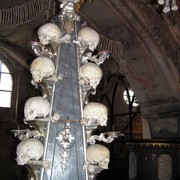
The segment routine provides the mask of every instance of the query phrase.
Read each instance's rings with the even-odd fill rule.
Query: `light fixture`
[[[61,166],[57,167],[66,173],[71,165],[69,161],[72,157],[71,153],[75,145],[79,139],[76,138],[77,134],[71,127],[78,123],[82,130],[83,134],[84,162],[85,165],[88,159],[89,166],[82,165],[82,171],[84,167],[86,179],[91,179],[100,171],[108,168],[110,152],[105,146],[96,144],[96,141],[102,141],[106,143],[111,143],[114,139],[120,135],[119,132],[103,133],[100,136],[92,135],[92,131],[98,127],[96,126],[106,126],[107,117],[108,111],[105,105],[95,102],[89,102],[89,94],[96,94],[96,89],[99,84],[103,74],[100,65],[110,56],[111,52],[104,50],[100,51],[97,55],[93,55],[93,52],[96,48],[99,42],[100,38],[99,34],[93,29],[89,27],[83,27],[78,31],[75,26],[76,22],[80,20],[80,16],[77,14],[77,10],[84,1],[76,0],[62,0],[60,6],[61,12],[58,16],[58,22],[56,23],[49,22],[43,25],[39,28],[37,33],[39,42],[31,41],[29,45],[31,49],[37,57],[31,62],[30,71],[32,75],[32,84],[36,87],[43,84],[43,88],[47,89],[48,93],[45,93],[41,96],[33,97],[29,98],[25,104],[24,111],[25,116],[24,121],[29,126],[35,128],[32,130],[28,129],[16,130],[12,130],[15,136],[21,140],[17,148],[17,156],[19,157],[18,152],[19,146],[31,146],[38,156],[35,160],[32,155],[28,160],[21,165],[27,164],[32,166],[38,180],[42,180],[45,171],[49,168],[54,168],[52,162],[46,159],[47,150],[51,144],[54,148],[58,143],[59,149],[59,153],[57,156],[61,158],[60,161]],[[80,107],[83,108],[79,110],[82,116],[81,119],[69,120],[62,120],[61,117],[66,110],[61,107],[59,109],[63,112],[53,111],[55,95],[61,98],[61,94],[56,94],[56,85],[64,82],[67,78],[66,74],[59,73],[60,52],[61,44],[66,44],[68,49],[72,44],[77,50],[78,62],[78,66],[77,70],[79,78],[77,81],[80,99]],[[98,152],[101,157],[98,161],[98,164],[93,164],[90,157],[95,157],[93,150]],[[52,136],[54,132],[50,132],[51,125],[57,133]],[[49,135],[54,143],[48,143]],[[43,156],[39,149],[42,146],[43,148]],[[71,35],[72,32],[77,34],[75,37]],[[59,129],[62,125],[63,122],[64,128]],[[86,108],[90,106],[89,110],[86,111]],[[38,126],[33,126],[34,122]],[[26,150],[23,155],[27,155]],[[20,157],[20,161],[24,158]],[[41,167],[37,169],[35,166]],[[78,96],[73,94],[72,94],[72,96]],[[89,156],[86,155],[90,152]],[[52,161],[55,161],[54,157]]]

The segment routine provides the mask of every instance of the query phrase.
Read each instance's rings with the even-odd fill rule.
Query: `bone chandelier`
[[[108,138],[103,132],[100,136],[92,136],[92,131],[98,127],[96,126],[106,126],[108,117],[108,110],[105,105],[97,102],[89,102],[89,95],[92,94],[92,95],[96,94],[96,89],[99,84],[103,74],[100,66],[111,54],[107,51],[101,51],[94,55],[93,52],[96,48],[100,40],[100,36],[96,31],[89,27],[82,27],[77,33],[74,38],[71,34],[76,32],[76,22],[80,20],[80,18],[76,13],[75,6],[83,1],[73,0],[62,0],[60,6],[61,12],[58,16],[58,20],[57,24],[50,22],[43,25],[39,28],[37,34],[39,42],[31,41],[29,44],[33,52],[37,57],[32,62],[30,66],[30,71],[32,75],[32,79],[31,83],[37,88],[43,87],[42,90],[42,96],[31,97],[26,102],[24,108],[24,123],[28,125],[30,129],[12,130],[12,131],[21,141],[17,147],[17,165],[27,165],[31,166],[38,180],[43,178],[44,171],[47,171],[53,168],[52,163],[46,159],[47,149],[50,145],[47,143],[50,135],[50,127],[54,124],[64,123],[64,127],[59,130],[52,140],[58,145],[61,151],[59,155],[61,158],[60,162],[62,171],[67,171],[70,160],[70,156],[71,150],[74,145],[80,139],[76,139],[76,135],[71,128],[71,124],[78,122],[74,120],[62,120],[61,116],[64,112],[60,110],[53,113],[52,108],[54,106],[56,87],[65,81],[65,75],[59,72],[58,71],[60,60],[60,48],[65,46],[69,47],[68,44],[72,45],[77,48],[77,70],[79,79],[77,83],[79,87],[80,106],[82,107],[81,113],[81,117],[78,121],[83,133],[84,145],[83,143],[85,160],[81,166],[82,170],[86,172],[86,179],[91,179],[99,172],[104,169],[108,169],[110,154],[108,148],[103,145],[95,144],[96,140],[111,143],[119,134],[109,134]],[[61,26],[58,25],[60,22]]]

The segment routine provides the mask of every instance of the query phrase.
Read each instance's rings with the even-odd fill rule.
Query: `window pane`
[[[9,73],[9,71],[7,67],[2,63],[1,66],[1,72]]]
[[[127,93],[126,89],[123,94],[124,99],[127,104],[129,104]],[[134,93],[132,90],[129,90],[130,101],[132,102],[132,100]],[[139,104],[137,102],[136,96],[134,99],[133,106],[138,106]]]
[[[2,72],[0,82],[0,90],[5,90],[12,91],[12,78],[10,74],[3,74]]]
[[[0,107],[11,107],[11,92],[6,92],[0,91]]]

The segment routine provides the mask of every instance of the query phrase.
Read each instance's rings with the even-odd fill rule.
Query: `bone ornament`
[[[30,66],[30,71],[32,75],[34,83],[37,83],[42,81],[43,79],[53,76],[55,72],[55,67],[54,63],[50,58],[42,56],[40,56],[33,60],[33,61]]]
[[[96,169],[97,168],[108,169],[108,165],[110,160],[109,161],[110,156],[110,152],[109,149],[102,145],[98,144],[92,144],[94,145],[90,145],[87,149],[87,161],[84,163],[83,168],[85,169],[87,168],[89,172],[93,173]]]
[[[75,12],[75,3],[76,3],[80,2],[78,0],[74,1],[76,0],[72,1],[74,0],[70,0],[66,1],[63,1],[60,6],[61,10],[62,9],[61,13],[59,17],[61,20],[67,19],[72,21],[76,20],[78,21],[80,20],[80,16],[78,16]]]
[[[89,61],[93,62],[97,65],[100,66],[100,64],[105,63],[103,62],[107,59],[109,59],[110,55],[110,51],[101,51],[97,53],[99,54],[97,55],[92,55],[92,52],[89,52],[82,56],[81,61],[83,63],[87,63]]]
[[[79,46],[80,54],[81,55],[83,54],[85,50],[89,48],[89,50],[94,51],[96,48],[100,40],[100,36],[99,35],[96,31],[89,27],[85,27],[83,28],[78,32],[77,41],[72,41],[75,43]]]
[[[28,47],[30,47],[32,51],[33,51],[36,56],[45,56],[51,58],[53,58],[57,55],[53,47],[54,46],[48,45],[43,45],[39,42],[34,41],[30,41],[28,44]]]
[[[67,34],[63,36],[62,32],[61,31],[57,25],[53,23],[46,23],[39,27],[38,32],[37,32],[40,43],[44,45],[47,45],[51,43],[61,43],[66,42],[64,43],[69,43],[70,41],[71,36]]]
[[[178,6],[177,5],[176,0],[158,0],[158,2],[160,5],[164,5],[163,11],[164,13],[168,13],[170,10],[177,11],[178,10]],[[170,5],[171,3],[171,7]]]
[[[91,102],[86,105],[85,106],[83,110],[83,118],[81,120],[81,124],[83,125],[90,126],[98,124],[98,125],[102,126],[106,126],[107,124],[108,114],[108,110],[106,106],[100,103],[96,102]]]
[[[23,165],[28,164],[28,161],[33,160],[37,161],[42,157],[44,152],[44,148],[43,144],[39,140],[32,138],[25,140],[20,142],[17,147],[16,150],[17,158],[16,160],[18,165]]]
[[[49,101],[46,98],[39,96],[35,97],[32,97],[27,100],[24,107],[24,112],[25,120],[28,121],[35,120],[35,118],[44,118],[49,115],[50,109],[50,105]]]
[[[25,140],[29,139],[30,138],[40,139],[41,135],[42,136],[44,135],[37,130],[23,129],[21,130],[11,130],[11,132],[15,135],[13,136],[18,137],[18,139],[22,141]]]

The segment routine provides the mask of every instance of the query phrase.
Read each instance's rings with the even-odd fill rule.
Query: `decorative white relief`
[[[57,135],[56,139],[58,144],[62,149],[63,147],[63,150],[61,154],[60,154],[62,158],[60,162],[61,164],[62,169],[63,171],[66,170],[68,164],[69,154],[68,149],[72,147],[75,143],[75,135],[73,131],[71,131],[70,126],[70,121],[66,120],[68,121],[65,121],[65,125],[64,129],[60,130]]]

